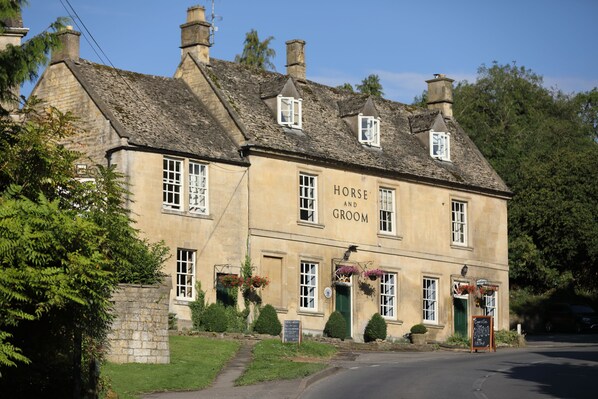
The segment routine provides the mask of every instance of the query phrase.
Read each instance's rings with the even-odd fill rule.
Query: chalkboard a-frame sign
[[[301,326],[301,322],[298,320],[284,320],[282,342],[287,343],[287,342],[298,343],[300,344],[302,335]]]
[[[494,339],[494,333],[493,318],[490,316],[472,316],[472,321],[471,348],[471,352],[481,350],[496,351]]]

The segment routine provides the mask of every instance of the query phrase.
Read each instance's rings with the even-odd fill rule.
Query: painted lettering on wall
[[[363,201],[367,201],[370,193],[365,189],[351,187],[338,185],[333,185],[333,194],[342,198],[341,206],[345,209],[337,208],[333,209],[332,215],[335,219],[365,223],[369,223],[369,218],[368,213],[358,210]]]

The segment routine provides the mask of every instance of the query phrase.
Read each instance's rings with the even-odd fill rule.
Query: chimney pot
[[[452,117],[453,115],[452,107],[453,101],[453,94],[452,87],[453,79],[447,78],[445,74],[434,74],[434,79],[425,81],[428,85],[428,96],[427,103],[428,109],[437,109],[441,111],[444,117]]]
[[[58,37],[60,42],[60,47],[52,51],[51,58],[51,63],[55,63],[66,59],[70,59],[74,61],[79,61],[80,53],[80,37],[81,33],[74,30],[72,26],[67,26],[65,29],[58,33]]]
[[[182,59],[188,53],[192,54],[201,62],[209,65],[210,30],[211,24],[205,21],[205,8],[199,5],[196,5],[188,8],[186,23],[181,25],[181,53]]]
[[[287,58],[287,74],[301,81],[306,81],[306,76],[305,52],[304,50],[306,42],[302,40],[295,39],[286,42]]]

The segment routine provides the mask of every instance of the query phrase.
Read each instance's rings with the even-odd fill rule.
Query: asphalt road
[[[402,398],[417,399],[432,398],[436,399],[451,398],[499,399],[512,398],[524,399],[549,398],[572,399],[598,397],[598,334],[584,336],[550,336],[528,337],[529,347],[522,349],[501,349],[497,352],[481,352],[477,353],[444,351],[425,353],[361,353],[355,361],[338,364],[344,369],[333,376],[313,384],[301,395],[301,399],[329,399]]]

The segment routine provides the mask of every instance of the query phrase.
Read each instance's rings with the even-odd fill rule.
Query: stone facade
[[[107,360],[116,363],[139,363],[166,364],[170,362],[168,323],[170,284],[155,286],[145,286],[121,284],[112,297],[115,318],[112,325],[112,330],[108,337],[110,346],[107,355]]]

